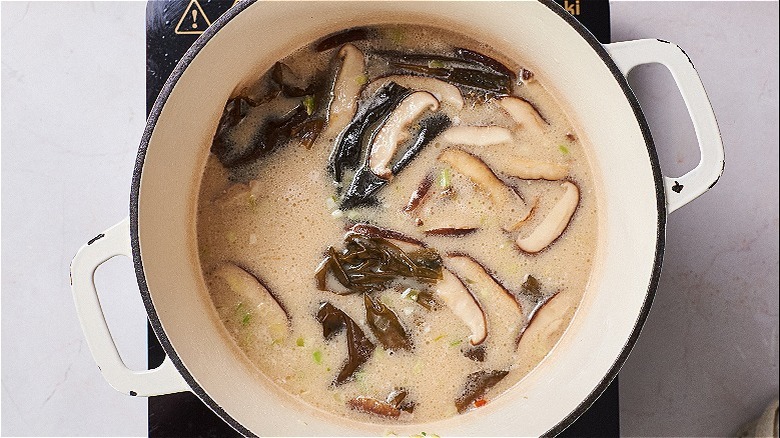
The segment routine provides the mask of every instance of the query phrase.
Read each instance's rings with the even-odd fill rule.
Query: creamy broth
[[[596,199],[586,153],[571,124],[544,85],[544,77],[522,69],[522,60],[507,60],[478,42],[441,29],[395,26],[360,29],[362,38],[317,52],[318,41],[289,55],[277,69],[292,90],[276,91],[271,72],[249,89],[238,90],[226,111],[242,112],[239,124],[228,128],[206,164],[198,205],[197,227],[200,262],[217,314],[248,360],[286,392],[328,412],[365,421],[419,423],[454,416],[490,402],[527,375],[551,350],[569,324],[586,288],[595,252],[597,223]],[[384,178],[382,187],[363,205],[345,209],[347,194],[356,169],[346,167],[340,185],[334,181],[334,149],[351,121],[391,82],[409,89],[394,108],[399,108],[416,93],[429,90],[439,108],[427,108],[399,131],[410,139],[401,142],[387,169],[394,164],[434,116],[448,124],[406,166]],[[329,247],[342,258],[347,237],[375,238],[376,230],[355,224],[370,224],[393,246],[409,256],[426,249],[436,280],[397,278],[367,291],[344,289],[327,261]],[[363,361],[350,373],[344,371],[349,353],[345,326],[326,339],[322,319],[323,302],[343,312],[364,337]],[[508,91],[486,91],[454,81],[455,86],[423,79],[477,64],[490,78],[503,77],[504,64],[512,73]],[[407,348],[388,347],[368,322],[365,294],[391,312],[402,329]],[[280,116],[290,114],[299,111],[286,138],[263,137],[270,150],[248,153],[264,129],[286,129]],[[378,167],[370,153],[382,138],[366,134],[359,159],[371,168]],[[359,91],[357,115],[349,112],[349,102],[336,102],[344,84]],[[492,58],[449,63],[460,46]],[[410,209],[410,198],[427,181],[430,186],[420,202]],[[367,129],[377,134],[392,121],[392,114]],[[346,61],[359,52],[366,63],[350,66]],[[410,54],[440,55],[425,62]],[[317,273],[324,273],[325,287],[317,281]],[[391,400],[401,389],[407,395]],[[320,78],[320,86],[305,89]],[[347,77],[351,67],[359,75]]]

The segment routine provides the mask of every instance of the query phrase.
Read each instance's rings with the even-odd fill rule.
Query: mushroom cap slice
[[[337,53],[342,62],[333,85],[331,100],[328,113],[328,133],[332,135],[342,130],[354,116],[357,110],[359,97],[365,81],[359,79],[365,76],[365,61],[363,53],[352,44],[345,44]]]
[[[527,316],[526,327],[517,341],[517,351],[519,356],[540,359],[547,354],[566,329],[573,315],[578,303],[578,295],[569,293],[565,290],[539,302],[533,312]]]
[[[480,303],[490,326],[491,345],[513,345],[515,340],[521,329],[525,320],[522,307],[513,294],[478,261],[468,255],[455,253],[445,257],[444,261],[448,269],[466,282],[468,288]]]
[[[445,258],[445,262],[449,268],[453,270],[460,278],[468,278],[472,283],[474,289],[479,289],[492,296],[488,297],[492,302],[501,302],[501,306],[505,307],[513,313],[522,315],[523,310],[521,305],[516,299],[514,294],[507,289],[500,281],[493,276],[483,264],[468,255],[460,253],[450,253]]]
[[[389,165],[395,154],[399,144],[407,140],[410,136],[408,129],[412,122],[416,121],[426,110],[435,111],[439,110],[439,102],[432,94],[425,91],[416,91],[405,98],[391,114],[376,136],[373,140],[369,161],[370,168],[373,173],[383,179],[388,179],[393,176]]]
[[[460,279],[447,269],[442,268],[443,279],[436,284],[436,294],[453,313],[470,329],[471,333],[469,341],[473,345],[479,345],[487,338],[487,324],[485,314],[477,301]]]
[[[461,93],[457,87],[453,85],[438,79],[423,76],[401,75],[392,75],[377,79],[369,84],[366,88],[371,94],[377,89],[390,82],[394,82],[404,87],[417,91],[426,91],[432,94],[438,100],[443,103],[448,104],[459,110],[464,107],[464,100]]]
[[[516,244],[522,250],[529,253],[536,253],[545,248],[557,239],[564,231],[567,227],[579,203],[579,190],[575,183],[567,181],[561,185],[565,190],[563,195],[548,213],[539,225],[532,231],[530,235],[524,238],[518,237]]]
[[[289,315],[278,299],[259,279],[246,270],[232,263],[224,263],[215,269],[210,276],[213,288],[215,305],[223,320],[237,318],[239,323],[258,327],[258,334],[262,334],[271,341],[283,341],[289,336]]]
[[[531,103],[519,97],[510,96],[499,99],[499,104],[512,118],[515,122],[523,128],[528,129],[543,130],[548,124]]]
[[[448,164],[456,171],[464,175],[487,192],[491,200],[504,217],[502,227],[506,230],[512,230],[527,218],[531,210],[515,190],[503,183],[487,165],[479,158],[469,153],[459,149],[447,149],[438,158]]]
[[[512,135],[509,129],[497,126],[455,126],[446,130],[439,138],[445,142],[462,145],[486,146],[509,143],[512,143]]]

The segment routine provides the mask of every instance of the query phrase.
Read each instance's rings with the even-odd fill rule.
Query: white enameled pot
[[[717,124],[700,79],[688,57],[674,44],[653,39],[601,45],[574,19],[550,0],[505,2],[254,2],[243,0],[221,17],[199,38],[177,66],[154,105],[143,136],[134,173],[129,217],[81,247],[71,266],[72,286],[77,309],[91,351],[104,376],[115,389],[139,397],[190,390],[238,431],[251,435],[382,435],[390,429],[401,436],[426,430],[441,435],[538,435],[559,433],[582,413],[604,390],[625,360],[646,317],[660,274],[667,215],[709,189],[723,172],[723,150]],[[197,257],[194,222],[199,185],[212,137],[226,101],[234,90],[248,83],[292,50],[324,35],[352,26],[402,22],[451,28],[492,45],[498,51],[523,62],[539,76],[569,114],[590,157],[597,184],[600,237],[594,271],[580,308],[562,339],[540,365],[510,391],[478,410],[437,422],[395,427],[346,420],[318,410],[280,391],[247,362],[229,338],[208,297]],[[624,77],[634,66],[657,62],[669,67],[687,105],[700,146],[701,160],[697,167],[679,178],[663,177],[645,118]],[[101,311],[93,279],[95,268],[117,254],[132,257],[149,319],[168,357],[160,368],[148,371],[131,371],[122,363]]]

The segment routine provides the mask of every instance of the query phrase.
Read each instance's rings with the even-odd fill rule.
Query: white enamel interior
[[[163,108],[148,145],[141,180],[138,213],[140,247],[146,281],[158,318],[177,355],[203,390],[231,416],[254,433],[262,435],[381,435],[391,430],[402,436],[424,431],[444,435],[538,435],[548,431],[578,407],[599,384],[623,350],[640,315],[652,277],[658,233],[658,211],[651,162],[640,128],[626,97],[602,59],[574,29],[548,7],[535,1],[501,3],[473,2],[258,2],[248,7],[225,26],[204,47],[182,75]],[[591,152],[599,189],[600,243],[596,269],[583,303],[566,335],[544,363],[508,393],[475,412],[434,423],[401,427],[360,423],[320,412],[281,392],[243,360],[217,319],[205,289],[197,261],[194,216],[200,176],[223,105],[235,88],[257,76],[290,51],[322,35],[358,24],[372,24],[386,22],[403,22],[441,25],[491,43],[500,51],[525,62],[555,93],[566,108]]]

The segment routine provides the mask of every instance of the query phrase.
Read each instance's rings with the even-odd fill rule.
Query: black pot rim
[[[197,397],[233,428],[246,436],[255,436],[252,432],[232,417],[213,399],[199,385],[176,353],[162,326],[151,299],[143,268],[138,231],[138,212],[141,174],[146,153],[152,133],[164,106],[178,80],[195,57],[211,38],[232,19],[257,0],[243,0],[228,10],[210,26],[205,31],[186,52],[165,83],[150,112],[138,151],[133,174],[130,197],[130,211],[131,241],[136,276],[143,302],[151,325],[163,349]],[[617,375],[637,341],[642,327],[646,320],[659,282],[665,244],[665,231],[667,214],[663,178],[658,157],[647,121],[632,90],[624,76],[601,43],[578,21],[553,0],[537,0],[558,15],[581,35],[604,62],[623,91],[639,124],[649,155],[654,179],[658,214],[656,248],[652,274],[645,299],[631,334],[611,367],[591,393],[570,413],[543,435],[556,436],[569,426],[591,406],[606,389]]]

